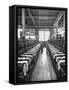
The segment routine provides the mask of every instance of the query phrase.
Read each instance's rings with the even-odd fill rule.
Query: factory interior
[[[42,81],[49,81],[54,80],[52,81],[58,80],[56,81],[65,80],[66,78],[66,62],[65,45],[65,15],[65,11],[61,10],[52,10],[44,9],[26,8],[18,8],[17,15],[17,35],[18,43],[17,47],[18,49],[17,66],[17,82],[21,82]]]

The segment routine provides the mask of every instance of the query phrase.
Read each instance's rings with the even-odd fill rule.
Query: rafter
[[[34,24],[35,25],[36,25],[35,21],[30,11],[30,9],[28,9],[28,13],[32,20]]]

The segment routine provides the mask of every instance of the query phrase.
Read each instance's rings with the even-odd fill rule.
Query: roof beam
[[[54,20],[55,21],[57,17],[53,17],[43,16],[39,16],[39,19],[42,20],[52,20],[50,21]],[[38,20],[38,16],[34,16],[35,19]],[[30,17],[28,16],[25,17],[28,19],[30,19]]]
[[[56,21],[54,22],[54,26],[56,22],[57,23],[60,19],[62,16],[63,12],[60,12],[57,17]]]
[[[32,20],[34,24],[35,25],[36,25],[35,21],[30,11],[30,9],[28,9],[28,13]]]
[[[25,28],[56,28],[53,26],[25,26]]]

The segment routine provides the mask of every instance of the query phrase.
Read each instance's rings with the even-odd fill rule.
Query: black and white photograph
[[[10,62],[9,66],[10,66],[9,72],[10,76],[10,82],[15,82],[15,84],[39,83],[54,82],[66,82],[67,80],[67,8],[46,7],[26,6],[19,6],[16,5],[12,7],[14,8],[9,9],[11,10],[10,15],[10,28],[12,32],[12,35],[11,34],[10,32],[10,37],[13,35],[13,38],[10,39]]]
[[[67,32],[65,26],[65,10],[60,9],[50,9],[32,8],[18,8],[17,11],[17,48],[18,52],[17,59],[17,67],[16,65],[17,72],[16,77],[17,75],[17,82],[20,83],[32,82],[51,81],[63,81],[67,80],[67,74],[66,70],[67,66],[66,62],[66,42],[65,33]]]
[[[1,0],[0,5],[0,12],[1,10],[0,17],[0,90],[24,90],[56,90],[69,90],[69,64],[69,29],[68,31],[69,27],[69,0]]]

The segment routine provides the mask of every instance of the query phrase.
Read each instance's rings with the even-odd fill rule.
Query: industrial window
[[[50,35],[50,31],[39,31],[39,41],[47,41],[48,40]]]

